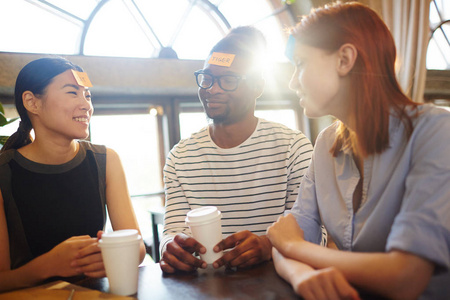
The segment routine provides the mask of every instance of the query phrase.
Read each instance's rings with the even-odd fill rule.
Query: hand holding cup
[[[192,210],[188,212],[185,220],[191,231],[194,238],[206,248],[206,253],[200,253],[200,258],[208,264],[211,264],[223,255],[223,251],[214,252],[214,246],[222,240],[221,217],[221,213],[215,206],[207,206]]]

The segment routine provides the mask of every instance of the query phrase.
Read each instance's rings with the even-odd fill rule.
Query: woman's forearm
[[[8,270],[0,271],[0,292],[22,288],[28,287],[39,283],[50,277],[54,276],[51,272],[46,262],[45,254],[42,256],[38,257],[21,267],[13,270]]]
[[[342,299],[361,300],[355,288],[350,285],[341,272],[335,268],[331,268],[316,270],[309,266],[301,262],[282,256],[274,247],[273,254],[273,259],[278,274],[290,283],[296,293],[307,299],[315,298],[332,299],[337,298]]]
[[[394,251],[387,253],[363,253],[342,251],[326,248],[304,241],[300,242],[294,243],[285,248],[282,253],[289,258],[300,261],[316,269],[321,269],[329,267],[335,267],[342,272],[348,281],[366,290],[378,293],[391,298],[400,298],[405,299],[418,297],[426,287],[434,269],[434,265],[430,262],[415,255],[400,251]]]
[[[299,293],[296,286],[301,277],[305,276],[306,273],[314,271],[314,269],[307,265],[296,260],[290,259],[285,257],[276,250],[276,248],[272,248],[272,256],[275,268],[280,277],[287,281],[293,288],[296,293]]]
[[[296,276],[298,278],[302,274],[309,271],[313,271],[313,268],[299,261],[291,259],[285,257],[277,251],[274,247],[272,250],[272,256],[275,267],[278,274],[285,280],[291,284],[293,284],[293,280]]]

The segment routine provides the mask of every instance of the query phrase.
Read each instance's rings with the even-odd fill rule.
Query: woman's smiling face
[[[40,108],[38,113],[39,117],[39,122],[43,125],[42,128],[56,135],[61,135],[71,139],[83,139],[89,136],[89,124],[93,111],[90,91],[85,87],[78,85],[71,70],[68,70],[56,76],[55,76],[45,90],[45,94],[40,101]]]

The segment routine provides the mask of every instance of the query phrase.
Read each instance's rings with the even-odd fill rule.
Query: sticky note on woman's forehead
[[[285,51],[285,55],[293,64],[294,62],[294,58],[295,44],[296,42],[294,36],[291,34],[288,39]]]
[[[86,87],[92,87],[92,83],[91,83],[87,74],[88,73],[82,72],[80,72],[75,70],[71,70],[78,85]]]
[[[230,67],[235,57],[235,54],[223,53],[217,52],[213,52],[208,62],[208,64],[212,65],[216,65],[221,66]]]

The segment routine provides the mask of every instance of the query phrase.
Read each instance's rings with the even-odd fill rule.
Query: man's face
[[[261,82],[257,83],[257,79],[249,79],[247,74],[249,70],[249,66],[245,59],[236,56],[230,67],[219,66],[211,64],[205,63],[203,71],[207,74],[215,76],[213,85],[209,88],[204,89],[200,87],[198,92],[200,100],[208,117],[213,120],[215,124],[232,124],[254,116],[255,101],[260,95],[262,91]],[[222,76],[225,75],[231,75],[245,77],[239,80],[237,87],[234,91],[227,91],[222,89],[219,85],[217,76]],[[226,78],[222,78],[222,86],[226,88],[227,83],[225,82]]]

